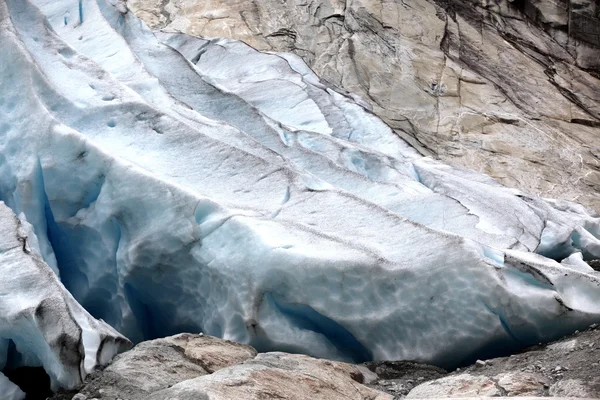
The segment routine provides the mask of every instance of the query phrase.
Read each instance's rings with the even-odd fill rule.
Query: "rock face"
[[[145,399],[152,400],[191,399],[196,400],[263,399],[280,398],[306,400],[354,399],[391,400],[391,396],[362,385],[363,376],[358,367],[346,363],[315,359],[307,356],[282,353],[265,353],[257,356],[255,350],[249,346],[202,335],[181,334],[176,336],[141,343],[130,351],[116,357],[106,369],[91,376],[86,384],[77,394],[60,393],[53,396],[54,400],[65,399],[82,400],[96,398],[104,400],[132,400]]]
[[[411,390],[407,398],[424,398],[522,396],[598,398],[600,394],[600,329],[591,329],[585,332],[545,345],[541,345],[510,357],[492,359],[484,362],[480,361],[471,367],[453,373],[447,376],[424,383]]]
[[[252,1],[128,0],[127,6],[154,28],[210,37],[228,37],[240,39],[260,50],[292,52],[302,57],[318,75],[335,85],[359,95],[400,135],[425,154],[432,154],[452,164],[485,172],[505,184],[545,197],[575,200],[599,210],[600,166],[600,142],[596,139],[600,133],[600,6],[595,0],[521,0],[517,1],[435,0],[388,1],[380,0]]]

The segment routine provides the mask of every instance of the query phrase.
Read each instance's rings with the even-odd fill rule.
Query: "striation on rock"
[[[406,361],[380,361],[376,362],[368,362],[357,366],[363,374],[363,383],[378,390],[385,392],[394,396],[394,400],[403,398],[415,387],[425,382],[441,378],[447,374],[447,371],[438,367]]]

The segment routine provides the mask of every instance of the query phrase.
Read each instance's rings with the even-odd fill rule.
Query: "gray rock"
[[[354,399],[391,400],[392,396],[363,385],[365,378],[359,367],[344,363],[317,359],[308,356],[279,353],[266,353],[258,355],[252,347],[204,335],[182,334],[140,343],[131,350],[118,356],[107,368],[92,375],[78,393],[57,393],[52,400],[82,400],[94,398],[105,400],[159,400],[184,399],[204,400],[287,398],[312,400],[327,399]],[[369,374],[369,369],[363,366],[362,370]]]
[[[77,395],[57,394],[52,400],[118,399],[127,400],[208,399],[213,400],[282,398],[304,400],[369,399],[386,400],[408,398],[446,398],[515,396],[533,398],[555,397],[568,398],[600,398],[600,377],[597,370],[600,357],[600,348],[590,348],[588,343],[599,343],[600,330],[589,330],[546,345],[537,345],[521,353],[485,361],[485,369],[474,365],[448,373],[439,367],[404,361],[380,361],[354,365],[304,356],[281,353],[265,353],[257,355],[251,347],[207,336],[185,334],[141,343],[132,350],[118,356],[111,365],[91,377]]]
[[[590,0],[529,0],[521,1],[438,0],[384,1],[380,0],[254,1],[238,0],[201,2],[197,0],[129,0],[127,6],[154,28],[210,37],[228,37],[240,39],[261,50],[294,52],[304,58],[319,76],[343,89],[360,95],[372,110],[422,153],[435,155],[447,162],[489,174],[504,184],[543,196],[577,201],[600,210],[600,143],[596,139],[600,133],[600,20],[597,2]]]
[[[182,381],[209,374],[220,369],[251,359],[257,354],[252,347],[204,335],[181,334],[175,336],[140,343],[131,350],[116,357],[112,363],[102,371],[97,372],[88,378],[85,385],[76,396],[92,397],[111,400],[125,399],[130,400],[146,399],[149,394],[174,385]],[[64,394],[57,394],[56,399],[65,399]]]
[[[494,380],[482,375],[478,376],[466,373],[462,374],[449,376],[422,384],[411,390],[407,397],[408,399],[421,398],[476,397],[498,397],[505,394],[496,384]]]
[[[415,386],[428,381],[440,378],[446,375],[448,372],[441,368],[429,365],[403,361],[379,361],[375,362],[368,362],[358,366],[362,373],[365,368],[370,374],[363,372],[364,383],[371,387],[388,393],[394,396],[394,398],[402,398],[408,394]]]
[[[596,398],[600,396],[600,377],[597,366],[600,359],[600,349],[591,349],[588,344],[599,342],[600,332],[592,329],[547,345],[539,345],[513,356],[494,359],[492,363],[486,361],[486,368],[480,368],[474,365],[461,371],[454,372],[444,377],[421,384],[410,391],[407,398],[494,396],[561,397],[579,397]]]
[[[362,375],[356,367],[349,364],[312,358],[307,356],[282,353],[266,353],[259,355],[253,360],[221,370],[213,374],[185,381],[164,390],[155,393],[147,400],[195,400],[199,399],[222,400],[238,399],[251,400],[276,399],[312,400],[361,400],[365,399],[380,400],[392,400],[392,396],[361,385]]]

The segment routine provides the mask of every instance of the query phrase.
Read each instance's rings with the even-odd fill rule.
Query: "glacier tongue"
[[[288,55],[260,53],[242,43],[223,39],[202,39],[176,34],[153,34],[119,1],[0,0],[0,198],[33,226],[40,253],[81,306],[134,341],[186,331],[198,331],[252,344],[261,350],[278,349],[344,360],[413,359],[453,367],[472,357],[504,351],[555,338],[600,320],[600,277],[583,261],[600,258],[600,221],[595,213],[575,204],[539,199],[502,186],[488,177],[423,158],[349,95],[323,83],[298,59]],[[60,303],[47,316],[61,321],[60,306],[72,313],[51,331],[56,335],[80,332],[84,353],[62,360],[49,349],[37,353],[56,386],[73,386],[97,364],[106,363],[124,339],[106,325],[89,317],[50,273],[38,273],[28,278],[42,289],[29,299],[37,304],[49,296]],[[39,326],[8,321],[3,336],[16,341],[41,334]],[[6,289],[17,298],[29,295],[30,287],[15,282]],[[2,276],[14,277],[14,263],[2,263]],[[21,302],[6,304],[7,315],[21,312]],[[6,216],[1,227],[11,233],[16,223]],[[96,354],[101,339],[115,344]],[[19,250],[21,259],[36,260]]]

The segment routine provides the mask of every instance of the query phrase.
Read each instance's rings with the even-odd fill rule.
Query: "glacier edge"
[[[115,329],[135,342],[185,331],[197,331],[251,344],[261,350],[280,349],[347,361],[411,359],[452,367],[480,354],[550,340],[600,320],[600,276],[591,269],[571,267],[580,253],[581,261],[600,258],[600,220],[594,212],[573,204],[539,199],[502,186],[480,174],[451,167],[418,155],[382,122],[350,98],[333,91],[295,62],[279,55],[260,53],[242,43],[223,39],[206,40],[174,34],[152,34],[134,15],[103,0],[83,2],[39,0],[0,0],[0,84],[2,122],[0,126],[0,199],[33,226],[40,253],[75,299],[63,289],[52,289],[65,298],[82,341],[94,342],[94,332],[101,332],[116,343],[100,356],[85,342],[74,365],[41,360],[56,386],[70,387],[128,343]],[[8,328],[2,337],[27,331]],[[79,305],[114,328],[91,318]],[[56,280],[45,273],[34,279]],[[0,264],[10,275],[11,262]],[[63,17],[84,14],[80,21]],[[201,47],[201,55],[188,50]]]

